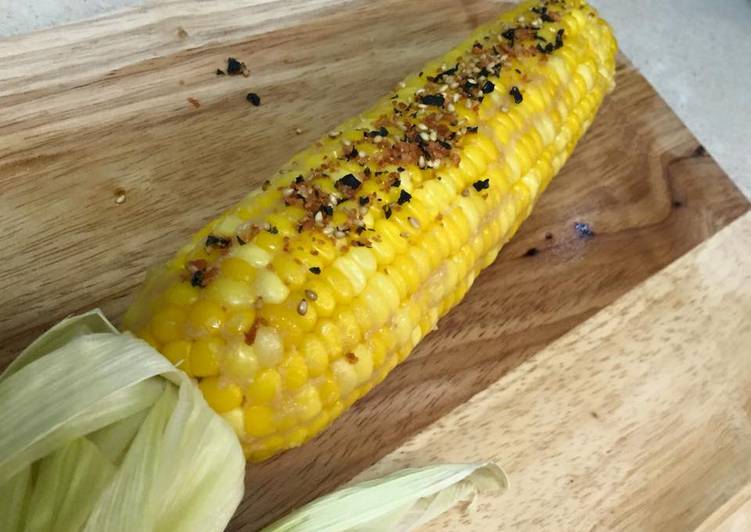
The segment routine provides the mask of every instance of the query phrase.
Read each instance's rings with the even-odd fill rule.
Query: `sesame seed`
[[[424,169],[425,167],[425,159],[423,155],[420,155],[418,162],[418,164],[419,168]]]
[[[346,233],[340,230],[336,230],[334,233],[335,238],[340,239],[344,238],[346,235]]]
[[[420,123],[416,126],[422,131],[427,131],[428,129],[428,128],[425,124],[421,123]]]
[[[311,290],[307,289],[305,292],[306,297],[312,301],[316,301],[317,299],[317,293]]]
[[[295,191],[291,188],[285,188],[283,191],[283,196],[286,197],[287,197],[293,194],[294,192]]]
[[[329,132],[328,135],[331,138],[335,138],[342,134],[340,133],[342,132],[333,130]]]
[[[455,107],[452,102],[447,105],[447,109],[449,112],[453,112],[455,111]]]
[[[384,137],[378,136],[377,136],[373,138],[373,142],[376,144],[378,144],[382,142],[383,138]]]
[[[419,134],[421,139],[427,142],[430,138],[429,134],[426,132],[424,131]]]
[[[455,89],[459,87],[459,83],[457,82],[453,82],[450,84],[450,88],[453,89]]]
[[[426,92],[427,91],[423,88],[420,88],[414,93],[419,96],[420,95]]]
[[[297,307],[297,310],[298,314],[302,315],[306,315],[308,308],[308,304],[306,300],[302,299],[299,303]]]
[[[400,81],[402,82],[399,82],[398,86],[401,88],[405,88],[406,87],[406,83],[404,81]]]
[[[436,141],[437,139],[437,134],[435,131],[431,131],[429,137],[431,141]]]
[[[348,147],[352,145],[352,142],[348,140],[344,139],[346,140],[343,140],[343,145]]]
[[[415,229],[419,229],[421,226],[419,220],[413,217],[408,217],[408,220],[411,226],[412,225]]]
[[[420,104],[417,105],[419,109],[426,109],[428,106],[425,104],[420,103]]]
[[[330,236],[334,233],[334,228],[331,226],[325,226],[322,231],[325,235]]]
[[[323,216],[321,211],[317,211],[314,217],[315,222],[318,224],[322,224],[323,220]]]
[[[125,190],[121,189],[117,189],[115,192],[115,204],[120,205],[122,205],[126,200],[126,194]]]
[[[299,135],[303,133],[303,130],[299,128],[296,128],[295,131],[295,133]]]
[[[457,93],[458,94],[454,94],[453,99],[454,102],[458,102],[460,100],[461,96]]]
[[[444,91],[448,90],[449,86],[448,84],[445,84],[440,87],[439,92],[446,92]]]

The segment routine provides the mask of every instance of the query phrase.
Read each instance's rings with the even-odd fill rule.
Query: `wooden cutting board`
[[[751,292],[751,212],[747,214],[561,338],[408,441],[357,479],[374,478],[399,469],[437,463],[493,460],[507,469],[511,487],[503,496],[481,496],[474,512],[462,512],[459,506],[426,527],[431,530],[542,530],[559,531],[594,530],[685,531],[748,531],[751,520]]]
[[[0,367],[48,325],[71,313],[100,305],[110,317],[118,318],[148,267],[167,258],[199,227],[261,182],[296,151],[387,92],[400,79],[457,42],[474,27],[505,8],[492,0],[383,1],[286,0],[205,2],[182,0],[121,12],[102,19],[0,41],[0,216],[6,237],[0,269]],[[517,236],[478,280],[468,296],[390,377],[314,442],[247,470],[247,494],[231,527],[250,531],[356,475],[422,428],[436,420],[748,210],[747,200],[626,59],[620,58],[616,88],[588,134]],[[252,72],[249,78],[215,75],[230,55],[246,62]],[[595,235],[585,239],[573,229],[576,222],[590,223]],[[260,94],[263,105],[254,108],[244,100],[249,90]]]

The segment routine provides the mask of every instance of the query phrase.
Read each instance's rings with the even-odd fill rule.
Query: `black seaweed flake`
[[[257,93],[251,92],[246,95],[246,100],[256,107],[260,106],[261,102],[260,96]]]
[[[222,76],[226,75],[224,71],[220,69],[216,69],[216,75],[218,76]]]
[[[367,196],[361,196],[358,201],[360,206],[364,206],[368,204],[370,202],[370,198]]]
[[[513,28],[506,30],[500,35],[506,39],[510,41],[510,46],[512,47],[514,46],[515,34],[515,30],[516,29]]]
[[[493,92],[495,88],[495,86],[491,81],[487,80],[486,80],[482,86],[481,89],[484,94],[488,94]]]
[[[321,268],[316,266],[314,266],[309,268],[309,271],[315,275],[320,275],[321,271]]]
[[[393,181],[392,181],[390,186],[396,188],[400,186],[401,184],[401,179],[399,178],[397,178]]]
[[[574,227],[579,237],[584,238],[589,238],[595,236],[595,233],[589,223],[581,222],[575,222]]]
[[[513,97],[516,104],[520,104],[523,100],[523,98],[522,94],[517,86],[513,86],[509,92],[509,94]]]
[[[275,226],[270,226],[266,231],[272,234],[278,234],[279,232],[278,228]]]
[[[467,132],[470,133],[477,133],[478,129],[479,129],[478,126],[471,126],[467,127]]]
[[[203,287],[203,283],[205,272],[204,270],[198,270],[192,273],[191,280],[191,286],[196,287]]]
[[[546,54],[550,54],[554,51],[555,47],[553,43],[548,43],[543,46],[542,46],[539,42],[536,47],[539,52]]]
[[[242,74],[245,70],[245,64],[234,58],[230,56],[227,60],[227,73],[230,75],[235,75]]]
[[[489,178],[487,178],[483,180],[479,180],[473,183],[473,187],[474,187],[476,191],[480,192],[481,191],[489,188]]]
[[[355,147],[353,146],[351,150],[346,154],[345,155],[345,159],[349,161],[353,159],[358,157],[359,153]]]
[[[386,219],[388,219],[390,218],[392,214],[392,210],[390,206],[388,204],[385,208],[384,206],[384,215]]]
[[[427,94],[429,95],[424,95],[420,97],[420,102],[426,105],[441,107],[445,104],[445,97],[441,94]]]
[[[539,252],[539,250],[537,248],[533,247],[531,248],[530,248],[525,252],[524,256],[528,257],[532,257],[537,255]]]
[[[388,136],[389,132],[386,128],[382,126],[378,130],[374,130],[363,133],[366,137],[373,138],[379,136],[384,137]]]
[[[563,45],[563,43],[564,29],[559,29],[556,34],[556,38],[554,47],[557,49],[561,48]]]
[[[328,216],[333,216],[334,211],[332,206],[330,205],[322,205],[319,210],[323,213]]]
[[[410,201],[412,197],[408,192],[402,189],[401,188],[399,197],[397,201],[398,205],[402,205]]]
[[[362,183],[352,174],[350,173],[345,175],[336,181],[336,187],[346,187],[354,190],[360,187]]]
[[[304,182],[305,181],[303,176],[302,175],[298,175],[295,179],[295,183],[300,184]]]
[[[219,237],[214,235],[208,235],[205,242],[205,247],[210,248],[215,248],[224,249],[228,248],[231,244],[231,239],[223,237]]]

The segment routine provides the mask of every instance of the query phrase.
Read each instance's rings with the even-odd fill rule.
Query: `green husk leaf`
[[[445,464],[398,471],[385,477],[352,485],[320,498],[297,510],[266,528],[263,532],[303,532],[325,530],[329,532],[344,531],[378,531],[411,530],[427,522],[461,501],[472,501],[479,491],[504,491],[508,485],[508,480],[502,469],[493,463],[475,464]]]
[[[46,531],[50,530],[167,531],[222,531],[243,496],[244,461],[240,444],[230,426],[208,406],[194,383],[145,342],[117,332],[98,310],[65,320],[40,337],[0,376],[0,519],[0,530]]]

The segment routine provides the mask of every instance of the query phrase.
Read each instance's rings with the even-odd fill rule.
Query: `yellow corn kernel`
[[[289,289],[282,281],[276,273],[264,269],[258,271],[255,283],[255,293],[262,298],[265,303],[277,304],[283,302],[287,297],[289,293]]]
[[[249,308],[236,310],[230,313],[227,318],[224,327],[225,333],[233,336],[240,337],[244,335],[252,326],[256,318],[256,311],[251,307]]]
[[[253,346],[258,359],[259,364],[263,367],[274,367],[281,361],[283,353],[283,345],[280,337],[277,331],[270,327],[259,327],[256,332],[255,340]]]
[[[282,283],[291,289],[301,287],[305,280],[307,272],[303,265],[296,262],[292,256],[283,252],[273,259],[272,264],[276,273],[279,277]]]
[[[227,257],[221,264],[221,274],[235,280],[250,283],[256,278],[256,269],[248,262],[238,257]]]
[[[219,338],[214,337],[198,338],[193,344],[190,350],[190,364],[192,372],[195,376],[202,377],[217,375],[219,371],[219,356],[225,346],[224,341]]]
[[[231,253],[233,258],[237,258],[246,262],[251,266],[257,269],[264,268],[270,263],[272,255],[268,251],[255,245],[256,244],[248,244],[234,247]]]
[[[227,412],[241,405],[243,398],[242,391],[238,385],[228,382],[216,377],[203,378],[199,382],[199,387],[203,394],[207,402],[216,412],[221,413]]]
[[[193,304],[199,298],[199,289],[185,282],[179,282],[170,286],[165,295],[165,301],[173,305],[186,306]]]
[[[230,410],[222,414],[223,419],[228,422],[238,437],[243,438],[245,434],[244,416],[242,408],[238,407]]]
[[[243,343],[239,343],[233,348],[228,350],[222,363],[222,368],[226,375],[230,376],[235,382],[248,382],[252,380],[259,368],[259,363],[254,348]]]
[[[268,368],[262,370],[257,373],[253,381],[248,387],[246,392],[246,396],[251,403],[258,404],[265,404],[273,400],[281,390],[282,384],[282,380],[280,374],[274,369]]]
[[[323,374],[328,367],[329,357],[324,343],[314,334],[308,334],[303,340],[301,344],[301,351],[308,369],[309,377],[317,377]]]
[[[303,357],[297,355],[288,357],[283,361],[280,367],[280,371],[284,378],[284,383],[285,387],[292,390],[297,389],[304,385],[308,379],[308,369]]]
[[[268,407],[259,405],[247,406],[244,411],[245,425],[245,430],[248,435],[255,437],[260,437],[267,436],[274,433],[275,429],[274,420],[274,412]]]
[[[293,429],[285,434],[285,440],[287,445],[291,448],[297,447],[303,443],[307,439],[308,435],[308,430],[304,427],[300,426]]]
[[[170,342],[181,338],[183,334],[183,328],[186,316],[185,311],[178,307],[170,306],[155,315],[151,327],[154,337],[162,343]]]
[[[350,308],[346,307],[343,307],[335,314],[334,318],[341,335],[342,348],[346,350],[350,349],[358,343],[362,335],[362,331],[356,317]]]
[[[354,290],[350,282],[340,269],[331,267],[326,269],[324,273],[321,276],[323,281],[327,283],[338,304],[346,304],[351,300],[354,295]]]
[[[319,385],[319,395],[323,405],[327,407],[333,404],[339,399],[340,395],[339,384],[338,386],[337,381],[333,375],[326,375]]]
[[[225,319],[225,313],[221,306],[215,302],[206,300],[201,300],[194,304],[191,308],[188,321],[191,326],[196,330],[203,333],[212,333],[221,329]]]
[[[166,344],[162,349],[162,353],[172,364],[177,365],[189,358],[191,347],[191,343],[186,340],[176,340]]]
[[[295,395],[293,400],[296,407],[298,418],[304,421],[311,419],[320,413],[322,408],[322,402],[318,391],[315,386],[309,384],[305,386]]]
[[[336,300],[331,288],[320,281],[316,279],[308,282],[304,292],[309,303],[315,310],[318,317],[328,317],[332,315],[336,305]]]
[[[336,380],[341,396],[346,398],[354,389],[358,382],[358,377],[353,364],[348,357],[344,357],[337,360],[332,363],[332,371]]]
[[[219,278],[212,281],[205,290],[206,298],[227,308],[244,307],[250,306],[255,300],[255,293],[252,286],[245,282],[227,278]]]
[[[279,234],[273,234],[267,231],[262,231],[254,238],[254,244],[272,254],[278,250],[283,246],[283,236]]]

